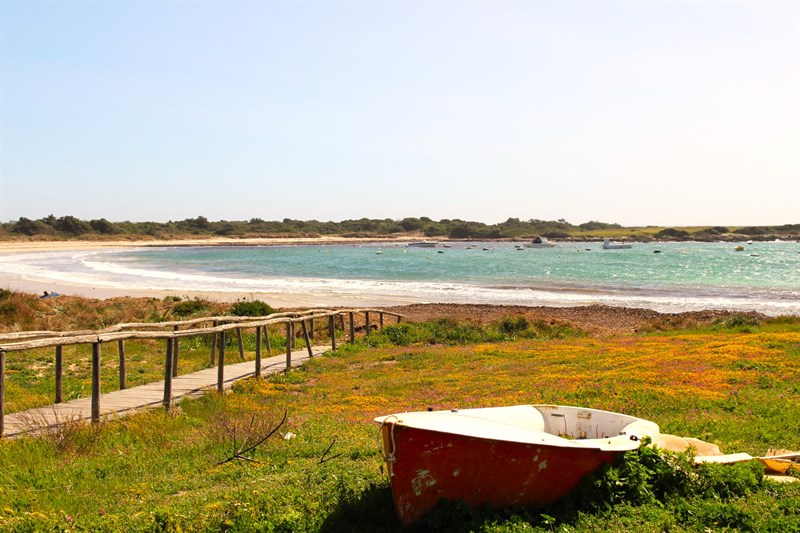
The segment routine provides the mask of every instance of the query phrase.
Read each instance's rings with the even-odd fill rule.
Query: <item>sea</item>
[[[156,290],[176,293],[299,294],[320,302],[344,300],[369,295],[375,302],[468,303],[543,306],[569,306],[599,304],[653,309],[664,313],[713,309],[760,312],[769,315],[800,315],[800,242],[742,242],[743,251],[736,251],[737,243],[636,243],[628,250],[603,250],[598,242],[563,243],[552,249],[521,248],[520,243],[476,242],[439,243],[436,248],[420,248],[391,243],[316,245],[164,247],[6,254],[0,257],[0,274],[43,283],[78,285],[121,290]]]

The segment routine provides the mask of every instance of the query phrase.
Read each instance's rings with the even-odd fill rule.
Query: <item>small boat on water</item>
[[[534,507],[552,504],[577,487],[581,480],[607,463],[613,463],[625,452],[639,448],[643,437],[659,436],[659,427],[653,422],[622,414],[586,408],[549,405],[519,405],[514,406],[443,411],[411,412],[378,417],[374,420],[381,425],[382,444],[398,518],[406,525],[415,522],[441,499],[460,500],[472,508],[487,504],[495,508],[514,506]]]
[[[525,244],[525,247],[537,249],[538,248],[553,248],[557,246],[557,243],[552,242],[545,238],[540,236],[536,236],[531,242]]]
[[[610,239],[605,239],[602,245],[602,249],[628,249],[632,248],[632,244],[628,243],[619,242],[613,241],[608,240]]]
[[[431,248],[436,247],[438,243],[439,242],[432,241],[422,240],[424,241],[412,242],[408,243],[408,247]]]

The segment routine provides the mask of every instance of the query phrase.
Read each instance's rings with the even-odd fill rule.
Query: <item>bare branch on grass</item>
[[[339,453],[330,457],[327,457],[328,454],[333,447],[336,442],[337,438],[336,436],[332,441],[319,460],[317,464],[322,464],[326,462],[330,461],[339,457],[343,454]]]
[[[251,418],[250,427],[242,444],[237,449],[236,434],[236,427],[233,428],[233,451],[232,455],[217,463],[217,466],[236,460],[242,460],[255,463],[261,463],[249,457],[246,455],[265,442],[277,432],[283,425],[286,421],[288,416],[288,411],[285,411],[282,420],[271,430],[267,434],[260,438],[252,445],[248,446],[249,438],[255,419],[255,415]]]

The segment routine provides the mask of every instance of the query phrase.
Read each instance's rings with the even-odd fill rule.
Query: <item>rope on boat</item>
[[[391,447],[388,453],[383,452],[387,448],[383,445],[383,428],[386,424],[388,419],[393,418],[397,421],[399,420],[396,415],[388,415],[381,423],[378,434],[380,450],[382,450],[382,455],[387,465],[388,473],[390,478],[393,477],[393,464],[396,460],[396,454],[395,456],[396,447],[394,433],[395,424],[393,423],[389,425],[389,430],[391,443]]]

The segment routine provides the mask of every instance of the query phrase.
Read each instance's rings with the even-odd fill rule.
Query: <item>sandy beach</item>
[[[93,241],[55,241],[45,240],[39,241],[25,240],[0,242],[0,255],[10,253],[85,250],[147,247],[217,246],[262,246],[269,245],[342,244],[376,242],[376,239],[364,239],[348,237],[326,236],[310,238],[225,238],[221,237],[209,238],[165,240],[125,240],[107,241],[103,240]],[[391,242],[405,242],[412,239],[406,238],[400,238]]]

